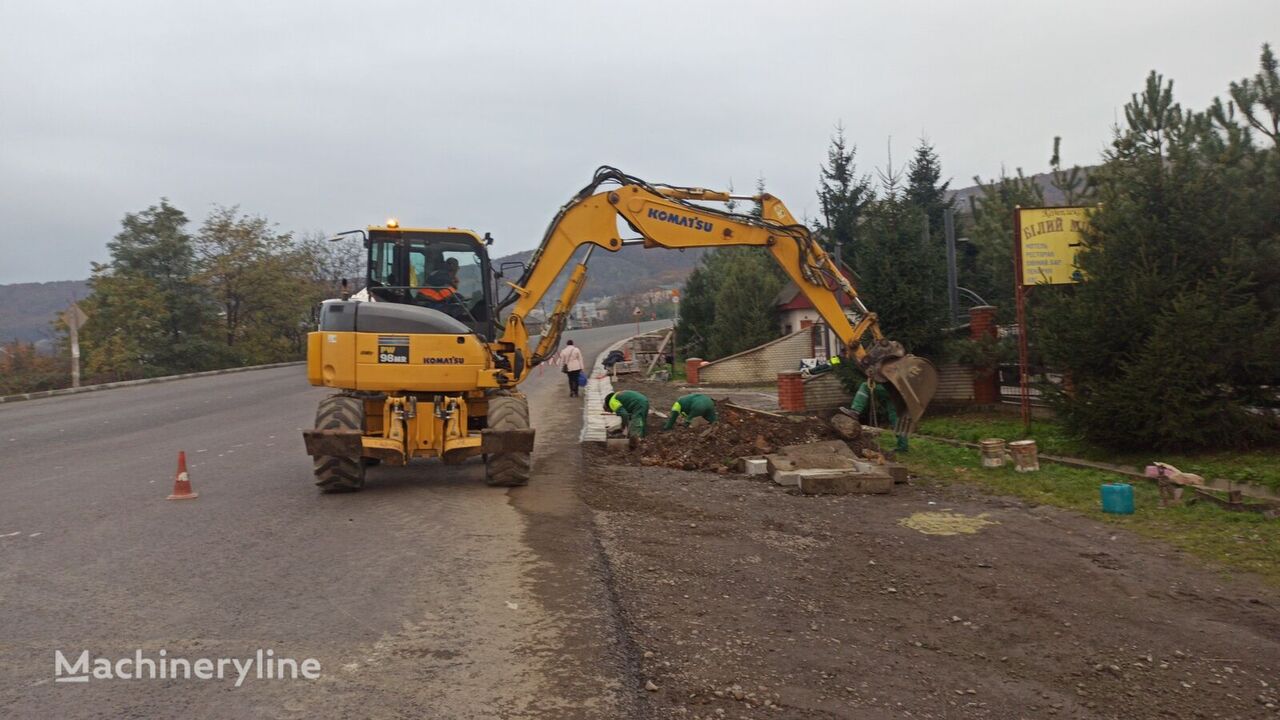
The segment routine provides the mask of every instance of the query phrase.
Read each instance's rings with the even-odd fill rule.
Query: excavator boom
[[[499,345],[514,356],[529,345],[525,321],[580,246],[589,245],[616,252],[625,244],[617,229],[619,217],[636,233],[646,248],[660,247],[673,249],[740,246],[755,246],[767,249],[787,275],[798,286],[846,348],[847,352],[873,380],[891,383],[903,400],[907,411],[905,432],[914,429],[937,388],[937,373],[927,360],[907,354],[900,344],[884,338],[876,316],[864,305],[853,286],[805,226],[797,221],[781,201],[768,194],[746,197],[700,188],[653,185],[610,167],[601,167],[591,182],[557,213],[529,265],[501,307],[511,307]],[[577,267],[547,323],[538,347],[517,378],[517,382],[555,349],[568,312],[585,282],[586,258]],[[739,214],[694,203],[723,202],[739,198],[755,200],[761,206],[761,217]],[[841,303],[841,294],[849,298],[858,317],[852,323]]]

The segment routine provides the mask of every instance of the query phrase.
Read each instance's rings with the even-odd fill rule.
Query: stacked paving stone
[[[797,487],[803,494],[849,494],[853,493],[884,494],[891,492],[896,481],[905,481],[905,467],[894,464],[877,464],[857,458],[845,442],[838,440],[785,446],[776,453],[763,456],[772,479],[779,485]]]

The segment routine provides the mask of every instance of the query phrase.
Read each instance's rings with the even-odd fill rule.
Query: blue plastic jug
[[[1109,483],[1101,485],[1101,496],[1102,508],[1104,512],[1118,514],[1133,514],[1135,509],[1133,490],[1132,485],[1125,483]]]

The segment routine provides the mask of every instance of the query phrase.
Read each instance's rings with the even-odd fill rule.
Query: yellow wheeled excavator
[[[366,287],[356,298],[323,302],[317,331],[309,334],[307,371],[310,384],[338,389],[319,404],[315,428],[303,432],[318,486],[327,493],[361,489],[366,465],[380,462],[404,465],[413,457],[437,457],[451,464],[482,454],[489,485],[521,486],[528,481],[534,438],[526,397],[516,389],[530,371],[556,352],[564,324],[585,283],[589,259],[596,248],[616,252],[626,245],[674,249],[755,245],[768,251],[807,297],[842,342],[845,355],[870,376],[895,388],[906,409],[903,432],[913,430],[937,388],[937,375],[931,364],[884,337],[877,320],[829,255],[778,199],[769,195],[741,196],[699,188],[649,183],[610,167],[601,167],[588,185],[558,211],[528,264],[515,281],[491,266],[487,249],[492,240],[467,230],[402,228],[393,222],[359,231],[368,253]],[[538,345],[531,349],[526,320],[579,250],[586,247],[544,325]],[[736,200],[754,200],[762,210],[760,218],[713,206]],[[853,299],[850,316],[841,308],[840,293]]]

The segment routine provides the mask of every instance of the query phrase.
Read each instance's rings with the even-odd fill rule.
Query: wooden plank
[[[729,407],[746,412],[781,419],[786,419],[786,416],[768,411],[736,404],[726,401],[721,404],[725,407]]]
[[[663,351],[670,340],[672,335],[672,331],[668,331],[665,335],[645,373],[646,377],[651,374],[659,358],[663,357]]]

